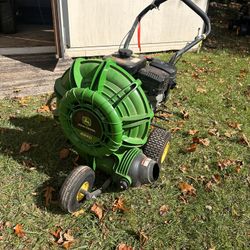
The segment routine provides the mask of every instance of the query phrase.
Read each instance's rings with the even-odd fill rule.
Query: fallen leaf
[[[238,132],[234,131],[227,131],[223,134],[228,138],[230,138]]]
[[[208,205],[207,205],[204,207],[210,211],[212,210],[212,206]]]
[[[193,143],[201,144],[205,146],[209,146],[210,142],[208,138],[203,138],[205,139],[201,138],[195,137],[193,139]]]
[[[170,129],[172,133],[176,133],[176,132],[181,130],[181,128],[179,127],[174,127],[176,128],[172,128]]]
[[[28,152],[31,148],[31,143],[23,142],[20,148],[19,154],[20,153]]]
[[[195,144],[191,144],[186,150],[188,152],[192,152],[196,151],[197,147],[197,144],[193,143]]]
[[[58,227],[56,231],[51,234],[55,237],[55,242],[59,245],[66,249],[69,249],[72,245],[74,241],[74,237],[71,234],[70,230],[66,230],[64,233],[61,227]]]
[[[28,170],[35,170],[36,169],[36,165],[30,160],[24,160],[23,162],[23,166],[24,164],[26,166]]]
[[[115,211],[119,210],[124,212],[125,211],[129,210],[124,206],[124,199],[120,197],[116,199],[115,200],[113,204],[112,210]]]
[[[12,223],[10,221],[6,221],[4,224],[5,227],[10,228],[12,227]]]
[[[222,170],[234,164],[235,162],[235,161],[228,159],[224,159],[226,160],[222,160],[218,162],[218,166],[220,169],[221,170]]]
[[[145,245],[145,244],[148,240],[148,236],[142,231],[140,231],[139,234],[139,238],[141,246]]]
[[[83,209],[81,209],[77,211],[71,214],[73,215],[71,216],[78,217],[81,215],[85,214],[85,210]]]
[[[239,174],[242,168],[242,166],[236,166],[235,170],[237,174],[238,173]]]
[[[163,112],[165,113],[162,113],[161,112],[160,117],[169,118],[173,117],[173,114],[171,113]]]
[[[123,243],[121,243],[117,246],[117,250],[133,250],[133,247],[127,245]]]
[[[2,235],[0,237],[0,241],[2,241],[4,239]]]
[[[212,180],[217,184],[219,184],[221,181],[221,176],[218,174],[216,174],[212,176]]]
[[[191,185],[185,182],[180,182],[179,185],[179,187],[182,193],[184,194],[191,195],[195,195],[196,193],[196,189]]]
[[[25,234],[23,230],[23,226],[21,224],[17,224],[14,228],[14,233],[19,237],[24,237],[25,235]]]
[[[56,229],[57,230],[51,233],[57,240],[60,238],[60,233],[62,232],[62,228],[60,227],[59,227]]]
[[[218,131],[218,129],[214,128],[208,130],[208,134],[212,136],[216,136],[219,137],[220,135]]]
[[[74,241],[74,237],[71,235],[71,231],[69,230],[67,230],[63,235],[63,236],[65,240],[65,241],[72,242]]]
[[[93,212],[99,219],[100,221],[102,219],[103,215],[103,211],[101,207],[96,203],[95,202],[91,208],[91,212]]]
[[[248,139],[245,134],[242,134],[242,135],[239,141],[241,144],[246,145],[249,147],[250,147],[250,143]]]
[[[243,125],[236,122],[228,122],[228,126],[232,128],[237,129],[241,131],[241,126]]]
[[[184,110],[180,111],[180,112],[182,115],[183,119],[189,119],[189,115],[188,111]]]
[[[74,241],[67,241],[63,242],[62,246],[66,249],[68,249],[72,246],[73,242]]]
[[[212,181],[208,181],[206,185],[205,186],[206,189],[210,191],[212,190],[213,185]]]
[[[207,90],[201,87],[197,87],[196,91],[199,93],[207,93]]]
[[[50,110],[49,106],[45,105],[42,106],[36,110],[38,111],[36,112],[41,113],[50,112]]]
[[[53,197],[52,193],[56,190],[52,187],[50,186],[48,186],[42,191],[44,191],[45,203],[46,208],[48,205],[49,207],[49,205],[52,201],[52,195]]]
[[[194,129],[195,130],[189,130],[188,133],[190,135],[194,135],[198,133],[199,133],[199,131]]]
[[[60,150],[59,155],[60,159],[65,159],[69,156],[70,152],[71,151],[67,148],[64,148]]]
[[[179,169],[182,173],[186,173],[188,168],[188,166],[186,165],[181,165],[179,168]]]
[[[162,205],[159,210],[160,217],[161,216],[165,216],[169,211],[169,206],[167,205]]]
[[[210,142],[208,138],[203,138],[205,139],[200,139],[200,144],[201,144],[207,147],[210,145]]]

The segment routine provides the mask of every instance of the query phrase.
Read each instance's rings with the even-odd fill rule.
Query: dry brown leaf
[[[246,145],[249,147],[250,147],[250,143],[248,139],[245,134],[242,134],[242,135],[239,141],[241,144]]]
[[[14,233],[19,237],[24,237],[25,235],[25,234],[23,230],[23,226],[21,224],[17,224],[14,228]]]
[[[95,202],[91,208],[91,212],[92,212],[97,216],[99,220],[101,220],[103,216],[103,211],[101,207],[101,206],[96,203]]]
[[[0,241],[2,241],[4,239],[2,235],[0,237]]]
[[[60,227],[59,227],[56,229],[57,230],[51,233],[57,240],[60,238],[60,233],[62,232],[62,228]]]
[[[208,138],[203,138],[205,139],[200,139],[200,144],[201,144],[207,147],[210,145],[210,142]]]
[[[181,115],[182,113],[182,118],[185,119],[189,119],[189,115],[188,111],[184,110],[180,111]]]
[[[193,143],[201,144],[205,146],[209,146],[210,142],[208,138],[202,138],[194,137],[193,139]]]
[[[218,131],[218,129],[214,128],[208,130],[208,134],[212,136],[216,136],[219,137],[220,135]]]
[[[212,190],[213,185],[212,181],[208,181],[206,185],[205,186],[206,189],[210,191]]]
[[[23,162],[23,166],[24,164],[26,166],[28,170],[35,170],[36,169],[36,165],[30,160],[24,160]]]
[[[234,131],[227,131],[223,134],[228,138],[230,138],[238,132]]]
[[[71,231],[69,230],[67,230],[63,235],[65,241],[72,242],[74,241],[74,237],[71,235]]]
[[[181,130],[181,128],[179,127],[174,127],[176,128],[172,128],[170,129],[172,133],[176,133],[176,132]]]
[[[242,166],[238,165],[238,167],[237,165],[235,169],[236,173],[240,174],[239,173],[241,172]]]
[[[71,214],[73,215],[71,216],[78,217],[81,215],[85,214],[85,210],[83,209],[81,209],[77,211]]]
[[[65,159],[69,156],[70,152],[71,151],[67,148],[64,148],[60,150],[59,155],[60,159]]]
[[[113,204],[112,210],[115,211],[119,210],[124,212],[128,210],[124,205],[124,199],[121,197],[120,197],[116,199],[115,200]]]
[[[192,144],[185,150],[190,153],[191,152],[192,152],[196,151],[197,147],[197,144],[193,143],[195,144]]]
[[[241,131],[241,126],[243,125],[236,122],[228,122],[228,126],[232,128],[237,129]]]
[[[218,174],[216,174],[212,176],[212,180],[217,184],[219,184],[221,181],[221,176]]]
[[[31,146],[32,144],[27,142],[23,142],[20,148],[19,154],[20,153],[28,152],[31,148]]]
[[[197,87],[196,91],[199,93],[207,93],[207,90],[201,87]]]
[[[66,249],[69,249],[72,245],[74,241],[74,237],[71,234],[70,230],[65,230],[67,231],[63,232],[61,227],[58,227],[56,231],[55,232],[51,233],[55,238],[55,242],[59,245]]]
[[[165,113],[162,113],[161,112],[160,117],[169,118],[173,117],[173,114],[171,113],[163,112]]]
[[[188,168],[188,166],[186,165],[181,165],[179,168],[179,169],[182,173],[186,173]]]
[[[159,210],[160,217],[161,216],[165,216],[169,211],[169,206],[167,205],[162,205]]]
[[[72,246],[73,242],[74,241],[67,241],[63,242],[62,246],[66,249],[68,249]]]
[[[199,133],[199,131],[195,129],[193,130],[189,130],[188,133],[190,135],[194,135],[198,133]]]
[[[224,159],[226,160],[222,160],[218,162],[218,166],[220,169],[221,170],[222,170],[234,164],[235,162],[235,161],[228,159]]]
[[[188,199],[182,195],[179,196],[180,201],[184,203],[185,204],[189,203],[188,202]]]
[[[49,205],[52,201],[53,194],[52,196],[52,194],[55,190],[53,187],[49,186],[48,186],[42,191],[44,191],[45,203],[46,208],[48,205],[49,207]]]
[[[148,240],[148,236],[142,231],[139,232],[139,237],[141,246],[145,245],[145,244]]]
[[[50,110],[49,106],[45,105],[42,106],[36,110],[38,111],[36,112],[41,113],[50,112]]]
[[[185,182],[180,182],[179,185],[179,187],[182,193],[184,194],[191,195],[195,195],[196,193],[196,189],[191,185]]]
[[[121,243],[117,246],[117,250],[133,250],[133,247],[127,245],[123,243]]]

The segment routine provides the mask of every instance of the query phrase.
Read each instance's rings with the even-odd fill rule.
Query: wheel
[[[95,173],[90,167],[86,166],[80,166],[76,168],[75,168],[66,179],[63,184],[62,186],[59,194],[60,198],[60,204],[63,210],[68,211],[66,212],[72,213],[78,210],[81,206],[85,199],[85,196],[81,190],[87,191],[91,191],[92,188],[94,183],[95,177]]]
[[[143,149],[144,154],[148,157],[154,160],[160,164],[162,164],[165,160],[169,150],[170,146],[171,135],[170,132],[160,128],[155,128],[150,134],[148,140]]]

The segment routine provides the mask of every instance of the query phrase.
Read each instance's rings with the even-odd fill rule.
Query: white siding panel
[[[145,6],[153,1],[151,0],[94,0],[90,1],[86,0],[68,0],[64,7],[68,12],[64,11],[64,19],[69,23],[66,25],[68,29],[65,33],[67,37],[67,48],[66,53],[70,56],[80,56],[101,55],[109,53],[116,50],[125,34],[128,32],[136,16]],[[203,23],[200,17],[198,16],[182,2],[179,0],[169,0],[160,6],[160,11],[154,10],[148,13],[142,21],[141,26],[141,34],[142,52],[150,52],[182,48],[187,42],[192,40],[198,33],[198,28],[203,29]],[[206,10],[207,0],[192,0],[204,10]],[[136,32],[132,41],[131,48],[136,48],[137,40]]]

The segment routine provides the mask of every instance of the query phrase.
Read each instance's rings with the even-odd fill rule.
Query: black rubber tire
[[[170,132],[169,132],[164,129],[159,128],[155,128],[150,134],[147,143],[144,145],[143,150],[144,154],[148,157],[154,160],[160,165],[162,164],[161,160],[165,149],[167,145],[170,141],[171,140],[171,136]]]
[[[16,31],[16,26],[15,17],[14,8],[12,5],[10,0],[6,0],[8,1],[2,1],[0,4],[0,11],[1,25],[1,29],[2,33],[7,34],[15,33]]]
[[[78,210],[81,206],[85,199],[84,198],[79,202],[76,197],[83,183],[88,182],[89,186],[88,191],[90,192],[93,186],[95,179],[95,173],[90,167],[86,166],[78,166],[78,167],[74,169],[66,179],[63,184],[60,190],[59,197],[60,195],[60,204],[62,209],[67,212],[72,213]]]

